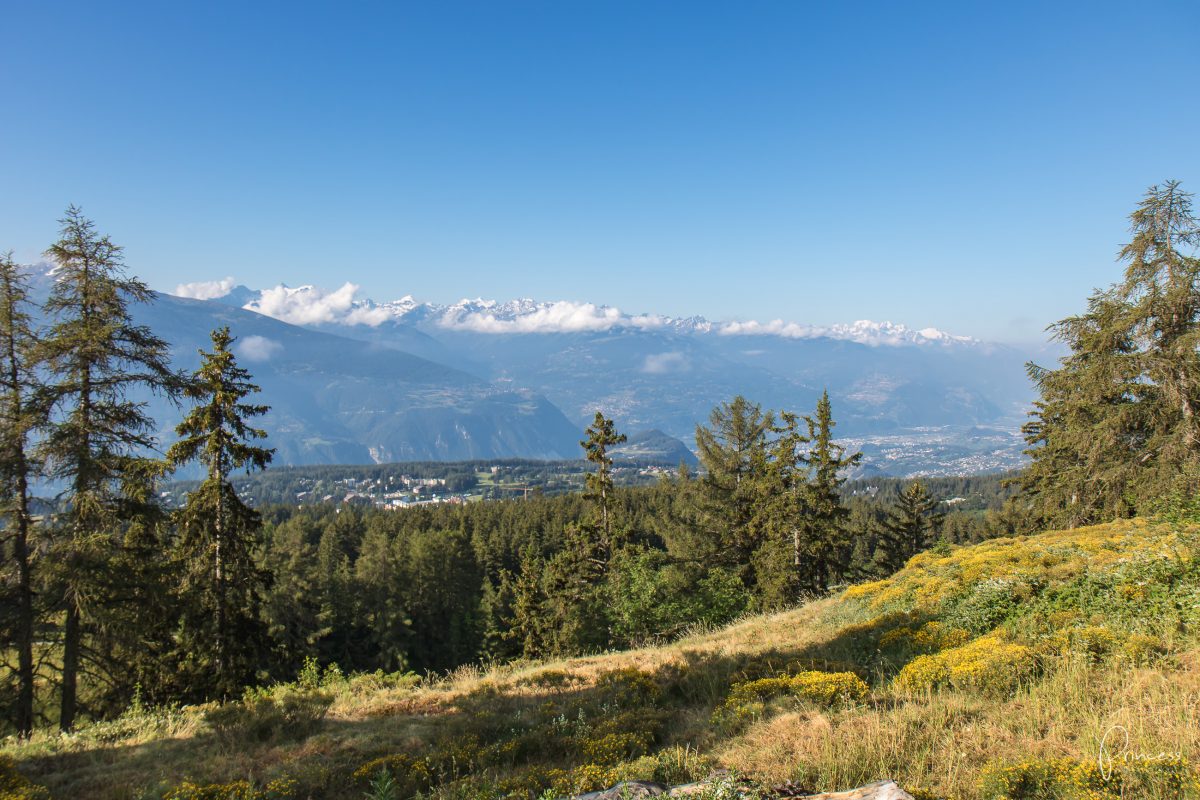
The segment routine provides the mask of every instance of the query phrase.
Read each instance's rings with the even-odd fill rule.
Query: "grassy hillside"
[[[23,784],[27,778],[57,798],[264,798],[407,797],[419,791],[446,799],[592,790],[630,776],[684,783],[722,767],[769,784],[788,780],[827,791],[890,776],[921,798],[1179,798],[1200,796],[1198,773],[1189,761],[1200,739],[1200,648],[1195,629],[1200,615],[1200,529],[1136,520],[921,554],[896,576],[781,614],[753,618],[719,631],[698,633],[671,645],[559,662],[460,672],[441,679],[310,671],[297,683],[257,692],[238,704],[165,710],[132,709],[123,717],[64,738],[41,734],[29,743],[4,742],[2,753],[16,762],[0,766],[0,798],[46,796]]]

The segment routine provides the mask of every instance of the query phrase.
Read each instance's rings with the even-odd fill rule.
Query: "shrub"
[[[1158,800],[1183,800],[1194,797],[1200,789],[1200,776],[1184,757],[1161,757],[1153,760],[1133,762],[1115,762],[1102,769],[1099,762],[1083,762],[1068,758],[1023,761],[1013,764],[995,764],[984,767],[979,780],[980,794],[984,800],[1121,800],[1134,797],[1154,798]]]
[[[1153,663],[1164,656],[1168,650],[1159,638],[1139,633],[1134,633],[1129,636],[1121,647],[1121,656],[1136,665],[1143,666]]]
[[[0,800],[49,800],[50,796],[48,790],[31,782],[17,770],[15,761],[7,756],[0,755]]]
[[[288,779],[277,779],[270,782],[264,787],[260,788],[247,781],[238,781],[222,784],[209,784],[201,785],[186,781],[170,790],[163,796],[163,800],[291,800],[295,795],[298,786],[295,781]]]
[[[640,757],[646,753],[651,743],[651,737],[647,733],[629,731],[609,733],[594,739],[586,739],[582,743],[579,751],[586,761],[599,766],[613,766],[629,759]]]
[[[394,754],[369,761],[359,767],[353,774],[354,779],[366,785],[377,781],[380,775],[386,772],[390,777],[390,783],[400,795],[406,797],[428,789],[434,784],[433,771],[428,759],[404,754]]]
[[[905,666],[894,681],[894,687],[905,692],[932,690],[949,686],[999,692],[1010,691],[1032,674],[1035,664],[1033,651],[1027,647],[1008,641],[1002,633],[995,632],[958,647],[951,648],[935,654],[920,656]]]
[[[247,740],[263,742],[286,738],[305,738],[321,723],[333,701],[333,697],[325,692],[299,689],[291,685],[282,685],[268,689],[247,690],[241,702],[225,704],[209,711],[204,717],[219,737],[234,745]]]
[[[713,723],[727,729],[737,729],[759,717],[765,712],[767,702],[778,697],[787,696],[824,706],[862,701],[869,693],[869,686],[853,672],[829,673],[811,671],[792,675],[782,675],[738,683],[733,686],[725,702],[713,713]]]
[[[634,667],[627,667],[601,673],[596,680],[595,687],[598,703],[614,707],[636,707],[656,704],[661,694],[661,689],[649,673],[643,672]]]
[[[878,644],[881,649],[895,648],[918,653],[930,653],[961,646],[971,639],[968,631],[945,624],[935,620],[916,628],[901,626],[888,631],[880,637]]]

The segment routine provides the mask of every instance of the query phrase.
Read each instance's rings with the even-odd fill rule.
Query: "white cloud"
[[[362,303],[354,301],[359,287],[347,281],[341,288],[331,291],[311,286],[304,286],[294,289],[281,284],[275,288],[263,290],[257,300],[248,303],[245,307],[258,313],[293,324],[306,325],[325,323],[376,326],[389,319],[389,312],[370,303]]]
[[[172,294],[181,297],[202,300],[216,299],[227,295],[236,286],[234,277],[227,277],[218,281],[203,281],[181,284],[177,286]]]
[[[490,310],[467,310],[467,306],[496,305],[477,302],[464,303],[446,310],[438,323],[444,327],[484,333],[549,333],[602,331],[617,327],[649,328],[662,326],[666,322],[663,318],[651,315],[625,316],[618,308],[566,301],[538,304],[532,308],[522,308],[518,313],[504,313],[509,309],[502,309],[500,313]]]
[[[259,335],[252,335],[240,339],[235,345],[236,353],[246,360],[254,362],[263,362],[267,361],[283,349],[283,345],[276,341]]]
[[[691,366],[689,359],[681,352],[673,351],[656,354],[650,354],[645,357],[641,371],[648,374],[661,374],[683,372],[688,371]]]
[[[765,324],[755,321],[723,323],[717,331],[722,335],[767,335],[793,339],[825,337],[851,341],[872,346],[889,345],[938,343],[943,344],[977,342],[971,337],[951,335],[932,327],[915,331],[902,324],[861,320],[848,324],[836,324],[828,326],[815,326],[776,319]]]

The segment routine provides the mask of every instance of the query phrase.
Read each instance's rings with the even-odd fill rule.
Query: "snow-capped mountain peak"
[[[663,329],[686,334],[732,336],[768,336],[793,339],[836,339],[871,345],[937,345],[948,346],[978,344],[972,337],[954,335],[931,327],[915,329],[899,323],[859,320],[849,324],[815,325],[782,320],[713,322],[701,316],[671,317],[652,314],[629,314],[614,306],[565,300],[541,301],[526,297],[502,302],[481,298],[465,298],[449,305],[421,302],[409,294],[397,300],[380,303],[358,297],[359,286],[348,281],[335,291],[308,285],[293,288],[284,284],[255,292],[234,285],[233,278],[179,285],[172,294],[197,299],[232,299],[239,290],[249,295],[236,295],[243,308],[290,323],[302,325],[327,324],[377,327],[386,323],[428,325],[442,330],[494,334],[535,334],[597,332],[619,329]]]

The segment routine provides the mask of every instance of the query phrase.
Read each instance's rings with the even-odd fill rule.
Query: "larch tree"
[[[142,282],[126,275],[121,248],[99,232],[77,207],[71,205],[61,221],[60,237],[45,253],[55,265],[54,283],[44,307],[50,325],[38,348],[38,359],[47,379],[43,390],[50,419],[37,450],[49,479],[65,484],[64,511],[57,516],[56,559],[62,571],[63,642],[61,668],[60,728],[71,731],[78,711],[78,680],[87,610],[99,608],[106,564],[120,554],[132,515],[146,508],[147,483],[160,473],[157,460],[151,456],[157,443],[155,422],[133,392],[149,389],[174,398],[182,384],[169,365],[169,345],[148,328],[134,323],[129,305],[151,301],[154,293]]]
[[[167,453],[168,463],[176,468],[197,460],[205,470],[205,477],[176,515],[178,534],[175,553],[182,567],[180,641],[184,661],[194,675],[193,686],[207,688],[212,696],[230,696],[251,681],[268,647],[261,608],[268,575],[255,563],[262,525],[260,515],[241,500],[229,479],[234,472],[266,469],[275,451],[255,444],[268,434],[250,423],[267,412],[269,407],[246,401],[260,389],[250,381],[250,374],[236,362],[228,326],[211,332],[212,351],[201,351],[202,362],[184,391],[196,404],[175,429],[180,438]]]
[[[29,436],[40,423],[34,400],[38,388],[33,353],[35,339],[30,312],[29,287],[21,269],[8,254],[0,254],[0,398],[0,512],[4,525],[0,538],[9,550],[15,574],[12,607],[15,613],[13,625],[17,665],[17,687],[15,725],[19,738],[31,736],[34,722],[34,660],[33,649],[35,617],[31,549],[30,479],[35,473]]]

